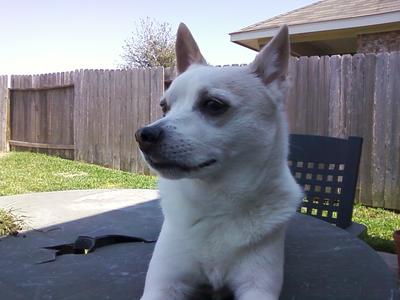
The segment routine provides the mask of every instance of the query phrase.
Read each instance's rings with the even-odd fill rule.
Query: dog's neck
[[[172,181],[163,179],[159,182],[163,213],[166,220],[181,228],[188,228],[203,219],[209,221],[214,218],[218,218],[222,216],[226,219],[243,218],[243,212],[246,211],[248,216],[257,216],[259,210],[266,210],[271,212],[271,217],[277,216],[286,220],[287,216],[293,213],[293,203],[298,200],[300,193],[293,193],[293,185],[291,181],[290,172],[286,166],[280,168],[281,172],[271,175],[269,171],[271,166],[267,165],[263,169],[257,173],[251,173],[252,169],[249,167],[238,169],[236,175],[223,177],[212,182],[196,179],[185,179]],[[241,176],[241,174],[251,174],[251,176]],[[280,223],[271,219],[271,223]],[[283,211],[277,214],[276,211]],[[286,204],[290,201],[290,205]]]

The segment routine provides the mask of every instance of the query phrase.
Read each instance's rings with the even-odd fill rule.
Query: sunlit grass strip
[[[362,239],[365,241],[372,247],[377,251],[381,251],[395,253],[395,246],[393,240],[393,232],[400,229],[400,216],[398,213],[383,209],[379,208],[371,208],[360,205],[354,206],[353,221],[366,225],[368,230],[367,235]]]

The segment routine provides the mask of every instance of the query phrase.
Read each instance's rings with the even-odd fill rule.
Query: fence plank
[[[130,72],[123,70],[125,71],[121,71],[121,85],[120,90],[121,94],[120,113],[120,138],[121,136],[120,143],[119,155],[120,159],[120,169],[128,172],[130,164],[129,145],[129,141],[132,137],[131,132],[133,128],[129,128],[128,99],[130,91],[127,86],[128,82],[128,73]]]
[[[367,108],[365,106],[365,89],[364,87],[365,83],[364,79],[365,75],[365,58],[364,54],[357,54],[353,56],[350,56],[352,60],[351,67],[351,73],[345,85],[347,89],[344,94],[347,95],[345,105],[345,118],[346,136],[359,136],[364,138],[369,133],[364,132],[363,121],[361,120],[365,118]],[[362,153],[361,159],[360,170],[358,180],[358,187],[356,199],[359,199],[360,195],[360,185],[363,167],[363,157],[364,153]]]
[[[96,136],[95,159],[94,160],[96,164],[104,164],[105,160],[105,147],[106,141],[105,126],[107,111],[107,104],[105,98],[105,84],[106,86],[105,80],[106,72],[103,70],[97,70],[96,95],[96,100],[98,113],[97,118],[97,127],[98,133],[97,131]]]
[[[81,145],[82,137],[81,139],[82,129],[82,104],[81,106],[82,100],[82,90],[83,70],[76,70],[74,73],[74,109],[73,113],[74,117],[74,138],[75,150],[74,154],[76,160],[81,160],[81,149],[82,149]]]
[[[359,178],[360,176],[359,184],[360,192],[358,201],[367,205],[372,206],[372,150],[373,140],[372,136],[373,128],[374,101],[375,81],[376,57],[374,54],[368,54],[363,58],[365,59],[363,77],[363,93],[364,97],[357,96],[355,95],[351,100],[359,102],[360,112],[353,111],[353,114],[357,114],[359,116],[358,120],[363,139],[362,155],[360,163]]]
[[[341,92],[342,88],[341,83],[342,68],[341,57],[337,55],[335,55],[330,58],[330,82],[329,105],[329,135],[335,137],[344,137],[343,110],[344,106]]]
[[[132,126],[135,133],[139,128],[139,106],[140,98],[138,85],[139,79],[139,71],[140,70],[136,69],[131,70],[132,74],[131,85],[132,83],[132,97],[131,101],[132,113]],[[140,162],[139,164],[140,156],[140,152],[136,141],[132,137],[132,143],[131,147],[133,155],[130,168],[132,172],[138,173],[140,168]]]
[[[114,74],[114,87],[113,112],[113,140],[112,150],[113,156],[113,169],[120,169],[120,129],[121,105],[121,89],[122,71],[118,69]]]
[[[23,140],[26,141],[30,142],[32,141],[31,137],[30,130],[32,130],[32,114],[30,97],[29,93],[22,93],[22,101],[24,113],[24,121],[25,119],[23,130]],[[29,82],[28,84],[27,77],[29,76],[23,76],[23,80],[22,83],[24,87],[29,87]]]
[[[318,98],[319,80],[320,80],[318,71],[319,67],[319,62],[320,58],[317,56],[313,56],[308,58],[307,75],[305,82],[307,90],[305,99],[306,107],[306,114],[311,114],[314,116],[311,118],[309,117],[305,117],[305,132],[309,132],[311,134],[318,134],[319,132],[318,122],[319,114],[319,104],[320,102]]]
[[[295,132],[295,128],[297,113],[296,114],[297,102],[297,93],[296,89],[297,75],[298,59],[295,57],[291,57],[290,60],[288,74],[288,78],[290,85],[289,91],[285,101],[285,108],[289,125],[289,131],[291,132]]]
[[[139,97],[140,101],[138,103],[138,119],[137,128],[139,128],[149,124],[150,120],[150,99],[149,94],[150,86],[149,82],[150,76],[150,72],[145,69],[139,69],[138,78]],[[141,173],[148,173],[148,170],[146,164],[143,160],[138,149],[138,171]]]
[[[97,138],[99,134],[98,125],[101,120],[99,118],[99,104],[97,101],[97,93],[98,85],[97,78],[98,72],[97,74],[97,69],[90,71],[89,96],[89,107],[88,114],[89,118],[88,121],[89,147],[88,147],[90,154],[89,153],[91,163],[96,163],[96,150],[98,146],[98,140]]]
[[[307,102],[308,94],[308,80],[301,80],[297,82],[296,87],[298,97],[297,98],[297,106],[299,115],[296,119],[295,129],[295,133],[306,133],[306,118],[307,120],[306,114],[308,107],[308,100]],[[301,57],[298,62],[298,77],[303,76],[308,79],[308,59],[305,57]]]
[[[372,141],[371,135],[372,129],[373,107],[373,96],[375,76],[375,60],[368,59],[362,54],[358,54],[353,57],[353,65],[352,72],[353,81],[352,90],[349,91],[351,96],[347,105],[348,107],[346,118],[347,118],[347,131],[348,135],[354,135],[363,137],[363,147],[360,164],[359,177],[359,190],[357,198],[358,202],[364,202],[366,198],[370,199],[371,191],[371,150],[366,150],[367,148],[371,149]],[[367,204],[371,205],[372,201]]]
[[[384,207],[394,209],[399,209],[400,189],[400,106],[400,52],[394,52],[389,54],[388,69],[388,78],[386,99],[385,106],[386,117],[385,122],[386,126],[385,135],[385,165],[384,202]]]
[[[123,164],[124,165],[123,169],[126,171],[131,171],[132,161],[136,159],[135,155],[136,153],[134,146],[135,123],[134,120],[135,116],[133,113],[133,104],[132,97],[133,99],[134,90],[133,92],[134,87],[132,82],[133,74],[132,70],[127,70],[126,79],[126,97],[125,101],[126,105],[126,118],[124,126],[125,126],[123,139],[126,139],[125,143],[126,151]]]
[[[69,141],[70,144],[74,144],[74,88],[70,88],[68,89],[67,90],[67,99],[70,99],[69,100],[66,104],[68,108],[69,114],[67,119],[69,123],[65,126],[68,128],[67,134],[65,140]],[[68,153],[69,157],[67,158],[73,159],[74,156],[74,152],[70,151]],[[72,72],[69,73],[69,79],[70,81],[73,76]]]
[[[320,58],[319,67],[319,97],[318,102],[320,103],[319,112],[319,127],[320,129],[319,134],[327,136],[329,133],[329,103],[330,85],[329,74],[330,70],[329,57],[325,56]]]
[[[150,70],[151,74],[150,89],[150,122],[154,122],[162,117],[162,111],[159,104],[164,91],[164,81],[163,83],[164,73],[163,68],[154,68]]]
[[[340,118],[339,122],[341,125],[340,136],[347,137],[349,133],[354,122],[349,119],[352,109],[353,110],[351,98],[353,89],[357,84],[353,77],[354,73],[353,56],[349,55],[343,55],[341,59],[341,64],[340,101]]]
[[[94,155],[93,154],[94,143],[93,132],[94,123],[93,125],[94,120],[99,121],[94,117],[95,111],[94,113],[95,106],[93,96],[93,80],[96,76],[94,74],[95,70],[91,70],[87,73],[86,98],[86,124],[87,122],[86,128],[87,132],[86,133],[87,138],[86,143],[86,148],[87,156],[86,161],[91,163],[95,162],[93,160]]]
[[[114,139],[113,141],[114,133],[114,120],[115,116],[114,112],[115,108],[115,72],[117,71],[112,70],[108,72],[108,79],[109,81],[107,85],[109,94],[108,95],[108,131],[104,134],[107,134],[108,138],[107,139],[108,143],[107,144],[107,154],[108,159],[107,159],[106,163],[109,167],[113,167],[113,159],[114,155],[113,151]]]
[[[104,159],[103,151],[104,149],[104,126],[105,108],[104,104],[103,87],[104,83],[103,79],[104,71],[102,70],[97,70],[96,93],[96,99],[98,114],[96,124],[96,128],[98,131],[96,134],[95,158],[95,163],[101,162],[103,165]]]
[[[24,120],[24,116],[23,115],[24,111],[23,106],[23,102],[21,98],[19,99],[14,99],[14,97],[16,93],[12,92],[11,93],[11,99],[9,100],[12,100],[10,104],[11,106],[11,125],[10,123],[11,131],[11,139],[18,140],[24,140],[23,133],[23,124],[22,122],[18,122],[18,120]]]
[[[89,100],[90,93],[89,95],[89,90],[90,84],[89,86],[90,79],[89,70],[85,70],[83,74],[83,80],[82,103],[82,121],[81,126],[82,124],[82,134],[81,138],[82,138],[81,144],[82,150],[82,154],[81,159],[88,162],[90,161],[89,148],[89,111]]]
[[[388,69],[389,55],[385,53],[381,53],[377,55],[375,81],[374,110],[373,140],[372,171],[373,184],[372,185],[372,202],[373,206],[383,206],[384,202],[385,171],[386,166],[385,161],[385,135],[387,118],[385,106],[386,106],[386,92],[388,84]]]
[[[8,150],[7,142],[8,130],[8,111],[9,107],[8,102],[8,76],[2,75],[4,76],[0,76],[0,152],[4,152]]]
[[[111,140],[112,136],[110,133],[111,127],[111,109],[112,105],[111,100],[112,102],[111,87],[111,80],[112,72],[108,70],[105,71],[104,84],[104,110],[105,108],[104,115],[104,124],[105,122],[104,131],[104,147],[103,151],[104,155],[104,160],[103,164],[107,167],[112,167],[112,151],[110,151],[110,145],[112,144]]]
[[[139,100],[136,93],[137,85],[137,70],[133,69],[128,71],[127,83],[127,87],[129,91],[127,98],[128,98],[127,105],[128,109],[127,110],[128,117],[126,125],[127,127],[127,134],[126,132],[127,141],[128,157],[126,165],[127,170],[134,172],[136,171],[137,159],[137,147],[134,136],[137,129],[137,122],[136,120],[138,112],[137,109],[137,103]]]

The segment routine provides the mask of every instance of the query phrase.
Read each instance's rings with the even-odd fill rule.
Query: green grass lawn
[[[386,252],[396,253],[395,246],[393,240],[393,232],[396,230],[400,230],[400,214],[390,211],[378,208],[370,208],[357,204],[354,208],[353,217],[353,221],[366,225],[368,230],[366,235],[362,238],[366,242],[376,250]]]
[[[0,196],[36,192],[83,189],[112,188],[147,188],[151,189],[156,187],[156,177],[139,175],[105,168],[90,164],[67,160],[40,154],[24,152],[13,152],[6,155],[0,156]],[[368,228],[368,233],[363,239],[376,250],[395,253],[392,235],[394,230],[400,229],[400,214],[381,209],[368,208],[360,205],[355,205],[353,217],[354,221],[365,224]],[[11,233],[18,229],[20,220],[13,217],[12,213],[0,210],[0,234],[6,231]]]
[[[156,177],[139,175],[110,169],[90,164],[78,162],[40,154],[25,152],[12,152],[0,157],[0,196],[36,192],[85,189],[118,188],[138,188],[151,189],[156,187]]]

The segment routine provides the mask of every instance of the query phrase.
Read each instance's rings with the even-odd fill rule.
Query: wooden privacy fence
[[[10,124],[11,134],[9,142],[11,150],[19,150],[23,149],[34,150],[67,158],[73,159],[74,155],[74,87],[73,72],[61,73],[31,76],[27,75],[19,76],[11,76],[10,101]]]
[[[107,71],[98,70],[92,71],[80,71],[75,73],[75,159],[98,164],[118,169],[140,173],[148,173],[148,169],[141,158],[134,136],[137,129],[161,117],[162,112],[159,106],[159,101],[163,92],[163,68],[141,69]]]
[[[287,110],[291,133],[317,134],[338,137],[346,137],[351,135],[360,136],[364,138],[359,176],[359,190],[358,201],[370,206],[400,209],[400,52],[376,54],[362,54],[338,56],[310,57],[292,58],[290,72],[293,84],[287,100]]]
[[[161,117],[159,101],[164,88],[164,82],[169,83],[174,76],[174,70],[166,70],[166,79],[162,68],[152,69],[114,70],[109,71],[91,70],[33,76],[11,76],[10,107],[5,104],[8,92],[5,88],[6,77],[0,77],[0,151],[5,148],[7,110],[10,110],[11,147],[16,149],[28,147],[118,169],[147,174],[148,170],[142,161],[134,139],[136,129]],[[360,168],[358,201],[367,205],[400,210],[400,52],[391,53],[292,58],[290,68],[292,87],[288,95],[286,106],[291,132],[295,133],[318,134],[337,137],[356,135],[364,138],[363,151]]]
[[[160,118],[162,113],[159,107],[159,101],[164,89],[164,78],[162,67],[152,69],[114,70],[86,70],[52,74],[11,76],[10,99],[8,108],[7,100],[3,100],[2,95],[5,94],[2,82],[6,81],[6,77],[0,77],[0,126],[0,142],[6,145],[7,110],[9,109],[9,124],[10,134],[9,143],[11,150],[28,150],[57,155],[62,157],[79,160],[123,170],[140,173],[149,173],[148,169],[142,160],[134,139],[134,134],[137,129],[154,120]],[[6,151],[3,145],[0,151]]]

